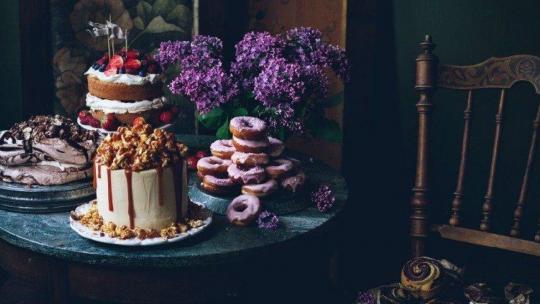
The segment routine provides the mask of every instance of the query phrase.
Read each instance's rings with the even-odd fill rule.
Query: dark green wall
[[[0,65],[2,68],[0,75],[0,82],[2,85],[0,89],[0,130],[8,127],[14,122],[18,120],[22,117],[21,108],[20,60],[19,45],[19,23],[18,0],[8,0],[3,3],[2,7],[3,9],[0,20],[0,27],[3,33],[0,37],[0,44],[2,51],[0,58]]]
[[[540,56],[540,1],[513,0],[487,1],[455,0],[450,1],[416,0],[405,1],[395,0],[393,4],[393,18],[394,52],[387,56],[395,56],[396,68],[388,73],[396,73],[398,106],[403,151],[398,154],[404,157],[406,182],[412,188],[416,146],[416,122],[415,103],[418,98],[414,90],[415,58],[418,52],[418,44],[427,32],[431,34],[438,47],[434,50],[442,63],[455,64],[474,64],[493,56],[505,56],[522,53]],[[503,143],[496,181],[495,215],[498,219],[494,227],[497,232],[508,233],[523,171],[531,132],[531,125],[540,99],[529,84],[522,83],[509,93],[504,122]],[[463,122],[463,113],[465,102],[465,92],[451,92],[440,90],[435,94],[435,108],[433,116],[433,172],[434,182],[432,186],[434,206],[440,211],[433,214],[447,220],[451,195],[454,191]],[[475,107],[473,117],[470,170],[466,180],[466,224],[478,227],[482,201],[486,187],[491,147],[493,139],[494,122],[498,93],[492,90],[486,90],[475,95]],[[540,179],[536,177],[531,180],[530,213],[525,218],[525,227],[531,231],[536,229],[536,220],[540,212]],[[389,93],[380,92],[378,101],[384,103]],[[534,168],[536,175],[540,175],[540,160]],[[531,234],[524,236],[530,238]]]

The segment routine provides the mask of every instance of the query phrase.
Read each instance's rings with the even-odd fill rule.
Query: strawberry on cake
[[[178,113],[178,109],[168,104],[167,99],[163,96],[162,85],[162,72],[161,68],[151,55],[141,53],[135,49],[123,50],[110,57],[106,54],[92,65],[86,73],[89,91],[86,97],[86,105],[90,111],[80,111],[79,120],[81,124],[104,129],[108,131],[115,131],[120,125],[131,126],[134,120],[141,119],[155,126],[162,126],[173,122]]]
[[[153,129],[147,124],[141,124],[132,128],[120,127],[117,133],[108,135],[98,148],[94,162],[94,183],[96,190],[96,203],[89,214],[79,220],[95,224],[94,229],[102,231],[112,237],[128,238],[135,237],[145,238],[153,236],[159,236],[168,237],[192,224],[187,220],[188,212],[187,183],[187,171],[183,157],[188,147],[176,141],[174,135],[161,129]],[[91,220],[92,216],[96,221]]]

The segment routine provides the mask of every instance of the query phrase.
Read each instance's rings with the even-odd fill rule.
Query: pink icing
[[[235,149],[233,145],[232,144],[232,140],[215,140],[210,146],[211,151],[213,151],[229,153],[235,152]]]
[[[261,210],[261,204],[259,198],[255,196],[251,195],[244,195],[239,196],[232,200],[232,201],[227,208],[226,213],[228,219],[231,223],[243,225],[247,225],[256,219]]]
[[[230,187],[235,185],[235,182],[229,177],[224,178],[220,178],[210,175],[206,175],[204,178],[203,182],[208,183],[212,185],[223,187]]]
[[[282,187],[289,190],[293,192],[296,192],[297,188],[305,183],[306,176],[305,176],[304,172],[300,171],[299,173],[293,176],[283,179],[281,183]]]
[[[237,117],[234,117],[230,122],[230,126],[235,129],[241,132],[241,131],[246,130],[252,130],[255,132],[265,132],[267,127],[266,122],[260,119],[255,117],[245,116],[241,116]]]
[[[210,170],[214,170],[218,169],[223,166],[228,166],[232,163],[231,162],[230,160],[226,160],[213,156],[208,156],[210,157],[205,157],[200,159],[197,163],[197,167],[198,167]]]
[[[267,154],[263,153],[247,153],[238,151],[234,153],[233,153],[231,157],[231,161],[236,164],[243,165],[247,163],[249,158],[251,158],[257,161],[252,161],[256,164],[259,165],[268,163],[268,158]]]
[[[273,157],[279,157],[282,153],[283,152],[285,147],[282,141],[276,138],[272,137],[268,137],[269,142],[270,144],[270,148],[269,155]]]
[[[244,185],[242,188],[250,191],[268,193],[268,192],[272,192],[276,190],[278,186],[277,182],[273,179],[271,179],[267,181],[267,182],[259,184]]]
[[[265,169],[269,170],[273,170],[288,171],[292,170],[293,166],[293,162],[287,159],[278,159],[274,160],[272,165],[269,166]]]
[[[268,147],[269,145],[268,139],[264,140],[247,140],[238,138],[234,136],[233,135],[233,140],[238,144],[241,146],[249,147],[254,148],[261,148]]]
[[[257,184],[263,182],[266,177],[265,169],[259,166],[252,167],[246,170],[242,170],[235,164],[233,164],[228,167],[227,171],[230,177],[236,180],[241,180],[244,184],[257,183]]]

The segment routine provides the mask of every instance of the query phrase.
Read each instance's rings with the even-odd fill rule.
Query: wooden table
[[[80,237],[70,229],[67,212],[47,214],[23,214],[0,210],[0,266],[12,275],[21,278],[50,291],[51,300],[55,303],[70,303],[76,299],[85,299],[131,303],[167,302],[188,303],[243,301],[260,303],[286,299],[299,301],[320,299],[325,287],[324,280],[328,278],[328,262],[331,255],[340,212],[347,199],[347,191],[344,179],[331,169],[316,162],[308,165],[308,176],[315,182],[329,182],[336,193],[337,204],[328,212],[322,213],[312,206],[291,214],[280,216],[281,226],[276,231],[267,231],[252,227],[242,228],[229,225],[223,216],[215,215],[213,225],[200,235],[192,239],[165,246],[129,248],[96,243]]]

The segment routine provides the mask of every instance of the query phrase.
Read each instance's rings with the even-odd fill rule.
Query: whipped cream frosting
[[[153,84],[163,80],[162,79],[161,74],[150,74],[150,73],[145,76],[134,75],[125,73],[124,74],[106,75],[105,73],[90,67],[85,73],[85,75],[89,75],[96,77],[100,80],[105,82],[109,82],[118,83],[129,85],[134,85]]]
[[[86,97],[86,105],[93,110],[100,110],[106,113],[115,113],[119,114],[128,113],[138,113],[154,109],[159,109],[167,104],[167,100],[164,96],[150,100],[144,100],[132,102],[124,102],[116,100],[103,99],[88,93]]]

